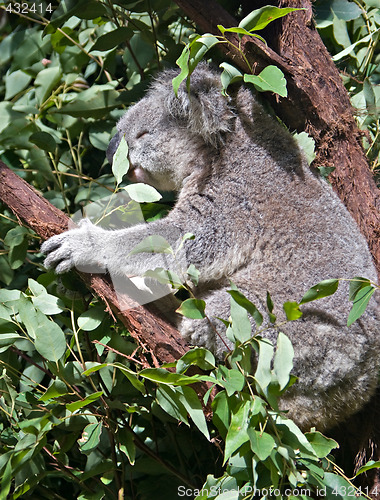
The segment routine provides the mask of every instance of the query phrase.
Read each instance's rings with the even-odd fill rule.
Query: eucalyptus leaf
[[[58,324],[50,320],[37,309],[35,319],[37,323],[35,326],[35,339],[34,344],[37,351],[47,360],[56,362],[61,359],[66,350],[66,341],[64,333]]]
[[[123,188],[127,192],[131,199],[139,203],[148,202],[154,202],[159,201],[162,197],[160,193],[152,186],[142,183],[137,183],[131,184]]]
[[[347,326],[352,325],[356,320],[360,318],[365,311],[369,301],[376,289],[371,286],[365,286],[359,290],[355,297],[354,301],[347,320]]]
[[[287,385],[289,381],[291,372],[293,365],[294,350],[291,342],[287,336],[283,333],[279,332],[277,340],[277,346],[274,358],[273,369],[279,383],[280,390],[284,389]]]
[[[91,331],[97,328],[101,324],[105,317],[105,312],[103,308],[99,307],[93,307],[83,313],[78,317],[77,321],[78,325],[82,330],[87,331]]]
[[[261,389],[265,394],[266,387],[270,384],[272,376],[271,373],[271,367],[274,350],[273,346],[269,340],[265,339],[261,339],[259,342],[259,352],[258,361],[254,377]]]
[[[92,423],[87,425],[83,431],[81,438],[78,441],[79,448],[82,453],[88,454],[98,446],[100,442],[100,438],[102,430],[102,423],[101,422],[97,423]]]
[[[332,450],[339,447],[338,443],[334,440],[326,437],[318,431],[313,431],[315,432],[304,433],[309,442],[312,446],[316,454],[319,458],[323,458],[330,454]]]
[[[32,79],[32,77],[23,70],[17,70],[6,75],[4,79],[6,88],[6,91],[4,99],[6,100],[10,100],[20,92],[22,91],[28,86]]]
[[[210,440],[210,436],[208,428],[205,417],[203,411],[202,405],[196,393],[193,388],[187,386],[183,386],[176,389],[182,396],[181,401],[195,425],[206,438],[208,440]]]
[[[297,8],[280,8],[268,5],[263,7],[259,9],[254,10],[244,18],[240,21],[239,26],[249,31],[253,31],[260,30],[264,29],[267,25],[275,20],[284,16],[288,14],[293,11],[302,10]]]
[[[263,92],[268,91],[273,92],[278,94],[282,97],[287,97],[287,93],[286,82],[283,72],[277,67],[272,65],[268,65],[259,75],[254,75],[244,74],[244,81],[248,83],[252,83],[258,91]]]
[[[156,398],[159,405],[163,410],[175,419],[181,421],[189,426],[187,411],[185,407],[181,401],[181,394],[172,388],[168,386],[162,385],[157,388],[156,394]]]
[[[361,289],[365,287],[370,286],[370,280],[367,279],[362,277],[355,277],[350,280],[349,295],[349,299],[350,301],[354,301],[358,293]]]
[[[296,320],[302,317],[302,312],[299,308],[299,304],[296,302],[292,301],[288,301],[283,304],[283,308],[285,312],[287,319],[287,320],[292,321]]]
[[[201,347],[197,347],[190,350],[183,355],[177,362],[176,369],[177,373],[184,373],[190,365],[195,365],[204,370],[211,370],[215,368],[215,358],[213,354],[205,348]]]
[[[267,459],[276,445],[274,438],[269,434],[265,432],[262,432],[248,427],[247,432],[250,440],[251,446],[252,451],[256,454],[259,459],[263,461]]]
[[[56,149],[57,145],[57,144],[53,136],[46,132],[36,132],[29,137],[29,141],[31,142],[41,149],[48,152],[54,153]]]
[[[230,426],[229,426],[225,442],[225,446],[224,459],[223,464],[225,464],[232,454],[245,443],[249,441],[248,428],[248,419],[250,407],[250,402],[245,400],[239,407],[237,411],[232,414]]]
[[[128,145],[126,141],[124,136],[122,136],[119,144],[114,155],[112,165],[112,172],[115,177],[118,186],[121,182],[124,175],[128,172],[130,164],[128,158]]]
[[[68,411],[73,412],[90,404],[96,401],[103,395],[103,391],[97,391],[81,400],[75,401],[76,402],[66,404],[66,407]]]
[[[205,318],[206,314],[205,315],[205,310],[206,304],[204,300],[191,298],[184,301],[176,311],[178,313],[188,318],[195,319],[200,319]]]
[[[107,51],[116,47],[121,43],[124,42],[132,37],[134,33],[130,27],[119,27],[114,30],[99,37],[91,48],[91,52],[96,51]]]

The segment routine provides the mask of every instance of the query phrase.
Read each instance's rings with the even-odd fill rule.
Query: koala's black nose
[[[120,135],[118,131],[111,140],[107,149],[106,154],[107,159],[110,165],[112,165],[113,161],[113,157],[115,153],[120,142]]]

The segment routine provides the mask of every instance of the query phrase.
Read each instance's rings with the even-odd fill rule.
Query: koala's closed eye
[[[149,134],[149,131],[147,130],[144,130],[140,131],[140,132],[136,134],[136,139],[139,139],[148,134]]]

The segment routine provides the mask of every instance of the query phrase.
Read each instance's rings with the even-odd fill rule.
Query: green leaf
[[[332,12],[337,18],[345,21],[349,21],[355,19],[356,19],[362,15],[362,10],[358,5],[353,2],[346,0],[333,0],[331,4],[328,4]]]
[[[91,331],[97,328],[102,322],[105,317],[105,311],[100,307],[93,307],[83,313],[78,317],[77,321],[78,325],[82,330],[87,331]]]
[[[73,100],[59,108],[50,108],[48,113],[55,114],[61,114],[76,117],[83,119],[87,118],[100,119],[109,114],[112,109],[116,108],[119,104],[119,93],[113,89],[113,85],[109,84],[107,85],[94,85],[90,88],[81,92]]]
[[[184,301],[176,311],[178,313],[188,318],[193,319],[200,319],[205,318],[205,309],[206,305],[205,301],[198,299],[193,299],[191,298]]]
[[[43,314],[37,310],[35,318],[38,326],[35,330],[35,339],[34,344],[37,351],[47,360],[56,362],[59,361],[66,351],[66,342],[64,333],[57,323],[51,321]]]
[[[14,276],[14,272],[11,268],[9,264],[9,262],[6,256],[2,255],[0,255],[0,282],[2,282],[6,285],[8,286],[12,281]]]
[[[231,327],[231,331],[233,335],[233,341],[238,340],[237,341],[242,343],[250,339],[252,331],[251,324],[249,320],[247,310],[236,302],[232,293],[231,293],[231,297],[230,304],[232,323]],[[232,291],[231,292],[235,292],[235,295],[241,292]],[[246,297],[242,296],[244,299]]]
[[[378,29],[366,36],[359,40],[355,42],[351,45],[332,57],[332,60],[335,62],[341,59],[350,53],[357,45],[369,42],[375,35],[380,29],[379,27]]]
[[[66,384],[62,381],[58,379],[52,382],[52,383],[45,392],[42,396],[40,396],[39,400],[44,402],[54,398],[60,397],[60,396],[68,394],[68,390]]]
[[[355,321],[361,317],[365,310],[371,297],[375,291],[375,288],[371,286],[365,286],[359,290],[355,297],[355,300],[353,301],[353,305],[350,311],[347,322],[347,326],[352,325]]]
[[[277,67],[272,65],[268,65],[259,75],[254,75],[244,74],[244,81],[253,84],[258,91],[263,92],[268,91],[276,93],[283,97],[287,97],[287,93],[286,82],[283,72]]]
[[[339,447],[338,443],[332,439],[326,437],[318,431],[313,431],[315,432],[304,433],[309,442],[312,446],[318,458],[323,458],[330,454],[332,450]]]
[[[358,293],[361,289],[365,287],[370,286],[370,280],[360,277],[355,277],[350,280],[349,293],[349,299],[350,301],[354,301]]]
[[[302,304],[319,299],[329,296],[335,293],[338,288],[339,284],[339,279],[329,279],[320,282],[309,289],[302,298],[299,304]]]
[[[213,424],[215,425],[224,440],[227,433],[230,422],[230,414],[229,399],[225,391],[219,391],[216,395],[212,402],[212,408],[213,412],[212,417]]]
[[[228,430],[225,442],[225,449],[223,466],[226,462],[237,449],[245,443],[249,441],[249,437],[247,432],[248,428],[248,418],[250,407],[250,401],[244,401],[239,407],[237,411],[232,414],[231,422]]]
[[[57,145],[56,141],[52,135],[46,132],[35,132],[37,133],[33,133],[29,138],[30,143],[31,142],[41,149],[48,152],[54,153],[56,149]]]
[[[250,301],[239,291],[234,289],[227,291],[231,296],[236,303],[242,307],[249,313],[250,313],[258,327],[262,324],[263,318],[261,314],[258,310],[256,306]]]
[[[202,347],[197,347],[187,352],[177,361],[176,368],[176,372],[181,374],[185,372],[189,366],[194,365],[198,366],[203,370],[211,370],[215,368],[215,359],[212,353],[206,349]]]
[[[92,394],[91,394],[82,400],[76,401],[75,402],[66,404],[66,407],[68,411],[73,412],[90,404],[97,400],[103,395],[103,391],[99,391]]]
[[[277,414],[276,419],[276,426],[277,430],[281,433],[281,438],[282,444],[294,449],[298,449],[302,452],[303,458],[309,458],[315,460],[318,458],[312,446],[306,437],[293,421],[287,418]]]
[[[32,79],[33,78],[22,70],[17,70],[7,74],[4,78],[5,86],[6,90],[4,100],[9,100],[11,99],[28,86]]]
[[[181,70],[179,74],[172,80],[172,84],[175,95],[178,96],[178,92],[180,84],[188,77],[190,71],[189,69],[189,65],[190,51],[187,45],[183,50],[180,56],[176,61],[176,63]]]
[[[136,446],[135,446],[132,433],[125,428],[119,427],[118,431],[116,435],[119,445],[120,450],[126,455],[131,465],[134,465],[136,456]]]
[[[144,276],[150,277],[155,279],[163,284],[169,284],[176,288],[181,288],[183,285],[183,283],[178,275],[172,271],[161,268],[157,268],[153,270],[149,270],[144,273]]]
[[[100,442],[100,438],[102,431],[102,422],[96,423],[91,423],[87,425],[84,429],[81,437],[78,441],[79,449],[80,447],[81,452],[85,454],[89,454],[92,450],[96,449]]]
[[[97,364],[88,369],[86,369],[83,373],[84,376],[89,376],[89,375],[98,371],[105,367],[109,366],[109,364],[105,363],[100,363],[98,364]]]
[[[60,82],[62,75],[60,67],[54,66],[42,70],[39,72],[34,82],[36,87],[36,97],[38,105],[40,106],[48,99],[56,85]]]
[[[164,384],[175,385],[180,385],[178,386],[193,384],[193,383],[208,379],[215,380],[210,377],[207,377],[199,375],[189,376],[176,373],[173,373],[161,368],[148,368],[139,372],[139,376],[158,383]]]
[[[182,394],[181,402],[186,409],[193,422],[205,437],[210,441],[210,437],[207,425],[203,411],[202,405],[195,391],[190,387],[184,386],[176,389],[178,393]]]
[[[235,67],[230,64],[226,62],[222,62],[219,67],[223,69],[221,76],[222,87],[224,94],[227,89],[229,85],[238,81],[242,79],[243,77],[242,73]]]
[[[359,468],[355,475],[355,477],[362,473],[368,471],[366,470],[376,469],[380,468],[380,461],[376,461],[370,460],[372,461],[369,461],[363,466]]]
[[[8,259],[12,270],[15,270],[21,267],[25,261],[27,253],[28,245],[28,240],[25,238],[19,245],[11,247],[8,254]]]
[[[186,272],[189,277],[189,278],[194,285],[196,286],[198,285],[200,273],[198,269],[192,264],[191,263]]]
[[[2,322],[4,321],[0,320],[0,346],[1,352],[5,351],[9,346],[13,345],[16,341],[25,339],[14,331],[14,333],[4,333],[4,330],[13,331],[11,330],[16,330],[16,326],[12,323]]]
[[[352,500],[353,494],[353,488],[351,484],[345,479],[340,475],[329,472],[325,472],[323,480],[323,487],[327,486],[327,493],[326,498],[329,498],[337,500]]]
[[[22,243],[29,233],[28,229],[22,226],[18,226],[8,231],[4,239],[4,244],[9,247],[12,248],[13,246],[17,246],[21,243]]]
[[[132,29],[128,27],[121,27],[112,31],[101,36],[97,39],[95,43],[92,47],[90,52],[98,50],[99,51],[107,51],[112,49],[122,43],[128,40],[132,37],[134,33]]]
[[[32,301],[34,306],[40,311],[46,315],[53,315],[58,314],[65,310],[65,306],[63,301],[57,297],[53,295],[45,293],[40,295],[36,297],[32,297]]]
[[[252,428],[248,428],[247,431],[250,441],[252,450],[262,462],[267,459],[276,445],[274,438],[269,434],[265,432],[260,432]]]
[[[257,367],[255,372],[254,377],[261,389],[265,392],[265,390],[270,383],[272,378],[271,371],[271,367],[274,350],[273,346],[269,340],[265,339],[261,339],[259,342],[259,353]]]
[[[112,167],[112,172],[116,180],[118,186],[121,182],[124,175],[128,172],[130,164],[129,163],[128,154],[129,148],[124,136],[121,139],[113,158]]]
[[[294,133],[293,136],[297,143],[302,149],[305,154],[308,164],[310,165],[315,158],[316,157],[315,150],[315,143],[314,139],[305,132],[300,132],[302,133]]]
[[[220,383],[225,389],[229,397],[236,392],[241,392],[245,384],[245,378],[243,374],[237,369],[230,369],[220,364],[217,374],[217,378]]]
[[[268,311],[269,318],[270,322],[274,324],[276,321],[276,315],[273,314],[274,305],[270,294],[267,290],[267,292],[266,303]]]
[[[131,199],[139,203],[148,202],[154,202],[159,201],[162,197],[160,193],[152,186],[142,183],[137,183],[131,184],[123,188],[127,192]]]
[[[304,9],[292,8],[281,8],[270,6],[264,6],[263,8],[257,9],[253,11],[240,21],[239,26],[249,31],[255,31],[264,29],[267,25],[273,21],[286,15],[291,12]]]
[[[293,302],[289,301],[291,302],[286,302],[283,304],[283,308],[285,312],[287,319],[287,320],[292,321],[299,319],[302,315],[302,311],[300,311],[298,302]]]
[[[188,78],[205,55],[214,45],[220,43],[218,39],[211,34],[207,33],[201,36],[196,35],[189,44],[183,51],[181,55],[176,62],[179,67],[180,67],[181,71],[179,75],[173,79],[172,83],[175,94],[177,95],[179,87],[183,80]]]
[[[189,426],[187,415],[187,411],[185,407],[181,401],[181,394],[174,389],[169,386],[163,385],[157,388],[156,395],[157,402],[162,409],[171,416],[177,420],[179,420]]]
[[[146,390],[143,382],[140,381],[136,373],[125,366],[121,363],[117,362],[107,365],[109,366],[113,366],[121,370],[124,375],[129,381],[132,385],[136,389],[140,392],[145,395],[146,394]]]
[[[130,255],[147,252],[148,253],[160,253],[173,254],[173,250],[169,243],[166,239],[159,235],[152,235],[145,238],[138,244],[137,244],[129,254]]]
[[[279,332],[277,342],[277,347],[274,358],[273,370],[276,375],[278,381],[280,386],[280,390],[284,389],[287,385],[289,381],[291,371],[293,367],[293,362],[294,352],[293,347],[291,342],[287,336],[281,332]]]

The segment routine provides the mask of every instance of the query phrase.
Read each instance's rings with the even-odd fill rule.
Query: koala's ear
[[[121,139],[118,131],[113,137],[110,142],[107,149],[106,154],[107,159],[110,165],[112,166],[113,161],[113,157],[117,149]]]
[[[172,89],[168,104],[168,110],[171,115],[176,118],[185,121],[188,127],[193,133],[201,135],[205,141],[216,146],[223,141],[223,133],[231,131],[233,127],[233,123],[235,115],[229,102],[229,98],[221,94],[221,88],[220,75],[209,68],[208,65],[200,65],[192,74],[190,78],[190,93],[186,87],[186,82],[181,83],[178,93],[178,97],[175,96]]]

